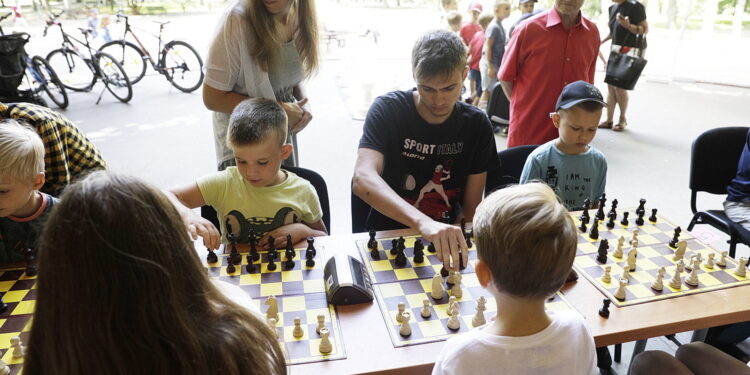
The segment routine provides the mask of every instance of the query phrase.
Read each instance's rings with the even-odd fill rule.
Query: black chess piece
[[[309,251],[309,248],[307,252],[306,250],[305,258],[306,256],[306,267],[310,268],[314,267],[315,263],[314,258],[315,255],[313,251]]]
[[[252,255],[248,253],[246,257],[247,263],[246,267],[246,271],[249,273],[254,273],[255,271],[255,267]]]
[[[449,271],[443,266],[444,267],[441,267],[440,273],[443,278],[447,277],[449,275]]]
[[[225,223],[226,235],[227,239],[231,241],[231,238],[235,238],[236,237],[234,233],[233,234],[233,229],[231,224],[229,218],[226,218]]]
[[[644,220],[643,218],[645,214],[645,210],[641,210],[643,211],[638,211],[637,214],[638,215],[635,221],[635,222],[637,226],[641,226],[644,224]]]
[[[679,237],[681,232],[681,226],[680,228],[679,226],[674,229],[673,239],[669,242],[669,246],[673,248],[676,248],[679,241]]]
[[[293,257],[289,257],[290,254],[287,250],[286,255],[286,260],[284,264],[284,266],[286,270],[290,270],[294,268],[295,264]]]
[[[289,234],[287,234],[286,237],[286,243],[285,250],[290,250],[294,251],[294,245],[292,241],[292,236]]]
[[[257,249],[257,244],[258,240],[255,235],[255,231],[251,230],[249,236],[249,248],[250,246],[249,255],[250,255],[253,262],[257,261],[260,259],[260,255]]]
[[[390,253],[392,255],[397,255],[399,246],[399,244],[398,240],[394,238],[391,242],[392,248],[391,246]]]
[[[372,249],[373,247],[377,247],[377,241],[375,237],[376,235],[376,231],[372,229],[370,229],[368,233],[369,234],[368,247],[368,248]]]
[[[608,213],[609,220],[606,225],[609,229],[613,229],[615,226],[615,224],[616,214],[611,211],[610,211],[609,215]]]
[[[466,222],[465,218],[461,218],[460,225],[461,230],[464,235],[466,234]]]
[[[591,202],[589,198],[588,197],[584,199],[583,207],[583,211],[579,219],[586,224],[588,224],[590,219],[589,213],[588,211],[591,207]]]
[[[599,262],[603,264],[606,263],[607,257],[607,252],[609,248],[608,240],[604,239],[602,239],[599,246],[598,251],[598,255],[596,259]]]
[[[601,207],[605,206],[607,200],[606,197],[606,193],[602,193],[602,194],[599,199],[599,206]]]
[[[602,221],[605,219],[604,207],[603,205],[599,205],[597,212],[595,216],[595,219]]]
[[[398,240],[399,249],[403,251],[404,250],[406,249],[405,243],[405,239],[402,235]]]
[[[207,263],[214,263],[218,262],[218,257],[214,251],[212,250],[214,249],[207,248],[208,252],[206,260],[207,260]]]
[[[620,223],[623,226],[628,226],[629,224],[628,218],[629,216],[629,212],[624,212],[623,215],[623,217]]]
[[[611,299],[605,298],[607,299],[603,299],[603,305],[598,312],[600,316],[604,318],[608,318],[610,315],[609,307],[611,303]]]
[[[310,236],[308,236],[306,240],[308,245],[307,250],[309,250],[311,251],[313,255],[311,256],[315,257],[317,255],[317,251],[315,247],[314,246],[314,237]],[[375,249],[377,249],[377,241],[375,241]]]
[[[465,234],[464,236],[467,248],[471,248],[473,245],[471,238],[472,237],[468,234]]]
[[[657,217],[656,215],[658,210],[655,208],[651,209],[652,213],[650,217],[649,216],[649,221],[653,223],[656,223],[657,221]]]
[[[645,209],[646,199],[641,198],[639,201],[639,205],[637,209],[636,208],[636,213],[641,212],[641,211],[645,212]]]
[[[241,256],[236,247],[236,242],[233,238],[233,240],[231,244],[231,249],[229,258],[231,258],[232,263],[237,265],[241,264]]]
[[[3,300],[4,293],[1,293],[0,291],[0,314],[7,312],[8,306]]]
[[[274,237],[270,236],[269,236],[267,244],[268,244],[269,251],[275,250],[276,248],[275,241]]]
[[[591,239],[595,240],[599,238],[599,232],[598,228],[599,220],[598,218],[594,218],[589,236]]]
[[[460,251],[458,255],[459,259],[459,270],[463,270],[467,267],[466,266],[463,261],[463,255],[462,257],[463,252]]]
[[[436,249],[433,243],[430,243],[428,246],[428,252],[432,253],[436,253]]]
[[[413,261],[418,264],[424,262],[424,255],[423,246],[420,240],[415,241],[414,250],[414,254]]]
[[[380,252],[376,249],[371,249],[370,252],[371,257],[374,259],[380,259]]]
[[[611,203],[611,207],[609,213],[608,211],[608,216],[614,214],[616,218],[616,210],[618,205],[618,201],[617,199],[613,199]]]
[[[22,252],[26,263],[26,267],[25,274],[28,276],[33,276],[37,275],[37,269],[35,249],[30,247],[26,247]]]
[[[269,252],[268,255],[268,260],[267,269],[270,271],[275,271],[277,267],[277,266],[275,263],[275,254],[272,253],[274,252]]]
[[[581,220],[580,225],[578,229],[583,233],[586,233],[587,231],[586,222],[589,220],[583,221],[585,220]]]
[[[230,274],[235,272],[236,270],[234,263],[228,258],[228,263],[226,268],[226,272]]]
[[[395,264],[400,267],[404,267],[407,263],[407,259],[403,249],[399,246],[398,249],[396,256],[394,260]]]

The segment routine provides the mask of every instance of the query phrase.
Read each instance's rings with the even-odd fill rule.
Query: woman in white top
[[[210,47],[206,65],[206,74],[203,90],[203,100],[206,107],[213,112],[213,123],[219,170],[234,163],[232,153],[225,143],[229,115],[238,103],[250,97],[263,97],[279,101],[287,113],[292,141],[296,148],[296,133],[303,129],[312,119],[303,81],[316,71],[319,62],[318,47],[318,28],[314,0],[236,0],[223,14]],[[295,151],[294,160],[296,165],[297,156]]]

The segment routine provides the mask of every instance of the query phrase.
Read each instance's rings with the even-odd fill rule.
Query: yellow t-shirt
[[[287,177],[283,182],[275,186],[263,187],[254,187],[242,177],[236,167],[230,167],[225,170],[198,178],[196,182],[205,202],[215,208],[221,224],[222,242],[227,243],[226,234],[226,224],[229,223],[233,233],[238,234],[238,242],[248,242],[251,230],[258,239],[270,231],[282,226],[297,222],[314,223],[321,220],[322,212],[316,191],[308,181],[299,177],[293,173],[286,171]]]

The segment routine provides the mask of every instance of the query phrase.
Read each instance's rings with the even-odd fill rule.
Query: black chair
[[[536,149],[539,145],[525,145],[506,149],[498,152],[499,163],[500,165],[498,169],[488,171],[485,190],[485,194],[489,194],[496,189],[512,184],[518,184],[520,179],[521,174],[528,155]]]
[[[509,117],[510,103],[502,89],[501,83],[497,82],[490,92],[486,113],[492,123],[493,128],[500,127],[507,128],[509,124]]]
[[[750,246],[750,232],[740,225],[728,219],[723,210],[698,211],[696,204],[698,192],[706,192],[712,194],[727,195],[727,187],[736,174],[739,159],[743,149],[749,127],[724,127],[708,130],[697,137],[692,145],[690,174],[691,208],[694,215],[687,229],[691,231],[695,224],[708,224],[729,235],[729,255],[734,258],[736,250],[736,244],[739,242]]]
[[[323,221],[329,234],[331,233],[331,224],[329,198],[326,181],[319,174],[311,170],[299,167],[283,166],[281,168],[289,171],[310,182],[316,191],[320,202],[323,215]],[[216,210],[212,207],[207,205],[201,207],[201,216],[214,224],[217,229],[220,228]]]
[[[352,233],[366,232],[369,228],[366,228],[366,221],[371,209],[371,206],[359,197],[352,192],[351,195],[351,203]]]

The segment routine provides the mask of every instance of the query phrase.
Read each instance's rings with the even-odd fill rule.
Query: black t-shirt
[[[395,91],[376,98],[367,114],[359,147],[373,149],[384,154],[383,179],[394,191],[408,202],[414,205],[419,201],[418,208],[429,217],[444,222],[452,222],[462,201],[468,175],[482,173],[499,165],[494,137],[489,120],[484,112],[465,103],[457,102],[451,115],[444,123],[436,125],[427,123],[418,113],[414,101],[413,90]],[[404,228],[401,224],[372,209],[367,221],[367,229],[382,230]],[[446,204],[445,197],[451,205]]]
[[[53,207],[59,200],[45,193],[40,193],[43,199],[42,207],[32,217],[24,218],[4,217],[0,218],[0,263],[11,263],[20,262],[24,260],[23,252],[27,247],[36,248],[38,244],[38,238],[41,233],[43,225],[50,213]]]
[[[632,47],[636,47],[636,34],[632,33],[626,28],[620,25],[616,18],[618,13],[625,17],[629,17],[630,23],[634,25],[638,25],[646,19],[646,14],[644,6],[640,3],[634,0],[626,0],[619,4],[612,4],[609,9],[609,24],[610,34],[612,38],[612,43],[616,45]],[[646,47],[644,37],[644,43],[643,48]]]

